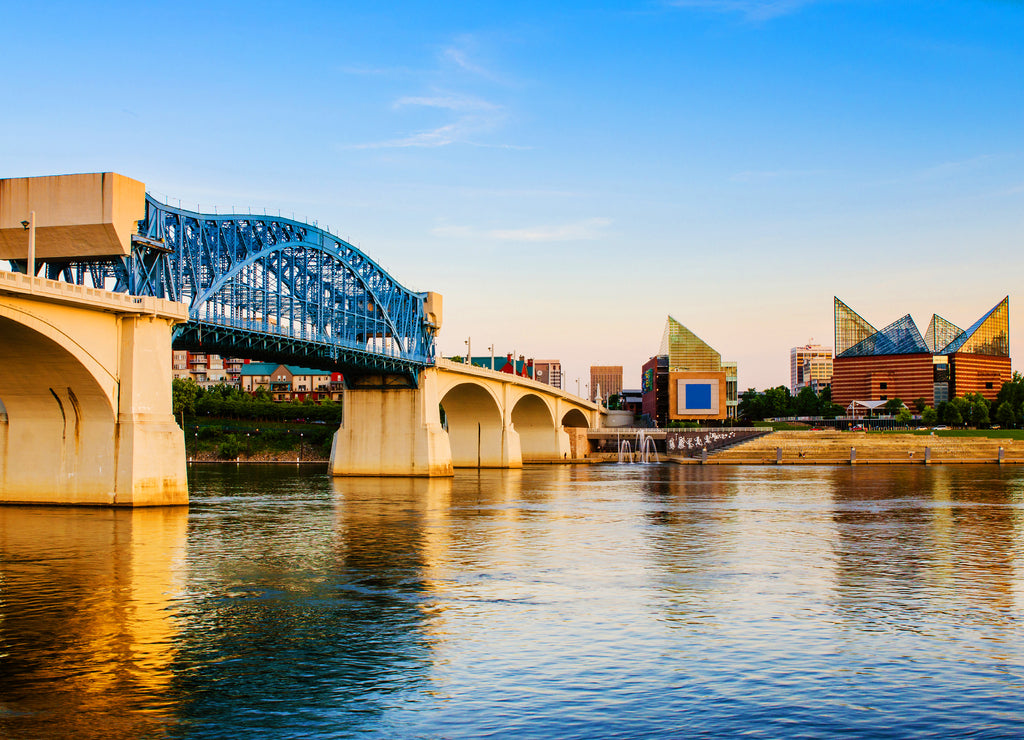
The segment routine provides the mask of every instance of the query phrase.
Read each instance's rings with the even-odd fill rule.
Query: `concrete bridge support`
[[[170,364],[171,327],[188,318],[185,305],[149,298],[142,299],[13,273],[0,272],[0,402],[0,503],[75,504],[133,506],[184,504],[188,502],[183,432],[172,419]]]
[[[344,420],[333,439],[330,466],[331,474],[337,476],[415,476],[436,477],[452,475],[452,455],[448,437],[441,424],[437,394],[437,370],[428,369],[421,372],[419,387],[414,389],[346,389],[344,399]]]

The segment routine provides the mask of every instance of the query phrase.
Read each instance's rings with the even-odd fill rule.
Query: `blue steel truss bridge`
[[[434,294],[415,292],[405,287],[359,249],[319,227],[279,216],[200,213],[170,206],[146,194],[145,218],[138,222],[138,233],[131,237],[131,254],[118,257],[41,261],[36,272],[52,279],[140,296],[150,296],[188,303],[190,320],[176,328],[172,347],[342,371],[350,385],[414,386],[420,370],[435,362],[435,339],[439,326],[432,305]],[[15,261],[15,269],[27,270],[26,261]]]

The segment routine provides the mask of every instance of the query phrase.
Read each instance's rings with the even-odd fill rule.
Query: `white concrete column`
[[[184,504],[188,502],[187,479],[183,431],[173,419],[172,383],[170,362],[172,321],[150,316],[126,316],[120,322],[119,392],[115,434],[116,460],[114,504],[138,506]]]
[[[512,413],[515,401],[512,385],[506,382],[502,384],[501,394],[502,402],[501,414],[502,420],[502,434],[500,463],[495,467],[508,468],[522,468],[522,450],[520,437],[512,420]]]
[[[570,438],[562,423],[562,418],[566,412],[565,403],[561,397],[554,398],[554,412],[555,444],[558,458],[563,460],[571,457],[571,443]]]
[[[427,368],[420,373],[418,389],[347,389],[343,395],[344,413],[343,421],[333,440],[329,472],[335,476],[412,476],[437,477],[453,475],[451,445],[440,421],[436,368]]]

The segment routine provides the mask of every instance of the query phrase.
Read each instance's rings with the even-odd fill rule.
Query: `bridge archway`
[[[41,493],[63,492],[71,503],[101,487],[113,494],[108,472],[116,468],[115,439],[116,413],[111,396],[116,384],[87,352],[54,326],[8,306],[0,306],[0,346],[4,346],[4,362],[0,364],[0,395],[3,405],[0,415],[0,481],[4,481],[9,495],[31,501]]]
[[[554,418],[547,404],[538,395],[528,394],[518,400],[511,413],[511,419],[515,429],[519,436],[523,460],[554,460],[560,457]]]
[[[503,467],[503,454],[506,442],[501,410],[497,399],[483,386],[470,382],[458,383],[447,391],[440,401],[440,406],[444,411],[451,448],[452,466],[457,467]]]
[[[578,409],[570,409],[563,417],[560,424],[565,427],[588,428],[590,427],[589,421],[584,413]]]

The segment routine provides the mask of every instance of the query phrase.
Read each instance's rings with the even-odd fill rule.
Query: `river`
[[[320,467],[199,465],[190,467],[191,507],[132,511],[0,506],[0,737],[423,737],[870,737],[1021,737],[1024,724],[1024,468],[985,466],[746,467],[637,465],[531,466],[519,471],[459,471],[454,479],[330,479]]]

